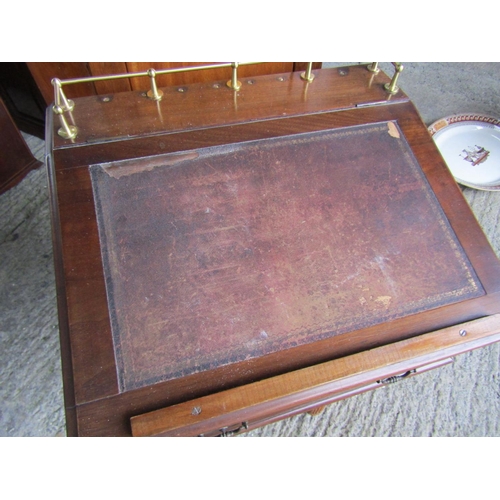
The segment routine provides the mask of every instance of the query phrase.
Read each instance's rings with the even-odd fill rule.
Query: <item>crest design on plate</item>
[[[490,153],[483,147],[475,145],[474,148],[464,149],[460,155],[463,159],[469,162],[474,166],[484,162],[488,157]]]

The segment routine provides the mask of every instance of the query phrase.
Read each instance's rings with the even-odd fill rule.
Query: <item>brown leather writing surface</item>
[[[124,391],[183,376],[300,345],[485,294],[397,123],[372,124],[204,149],[92,166],[91,170],[120,387]]]

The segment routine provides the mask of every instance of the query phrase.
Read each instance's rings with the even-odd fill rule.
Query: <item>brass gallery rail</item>
[[[188,72],[212,69],[231,68],[231,79],[227,81],[227,86],[236,91],[240,89],[242,83],[238,81],[238,67],[246,65],[263,64],[258,62],[234,62],[230,63],[224,63],[189,67],[173,68],[162,70],[149,69],[145,72],[128,73],[91,77],[62,80],[55,78],[51,81],[54,88],[54,103],[53,110],[55,114],[59,115],[62,127],[58,130],[58,134],[65,139],[74,139],[77,135],[77,126],[69,124],[63,113],[70,112],[74,109],[74,102],[66,98],[64,93],[62,87],[66,85],[130,78],[141,77],[149,77],[151,88],[146,94],[149,99],[160,101],[164,93],[157,87],[156,80],[156,76],[175,73]],[[396,94],[399,90],[397,83],[399,76],[403,69],[403,65],[398,62],[393,62],[395,70],[394,74],[390,83],[386,84],[385,88],[389,94]],[[314,75],[312,72],[312,62],[309,62],[306,70],[301,74],[301,78],[310,84],[314,79]],[[368,70],[375,73],[379,73],[378,62],[374,62],[367,66]]]

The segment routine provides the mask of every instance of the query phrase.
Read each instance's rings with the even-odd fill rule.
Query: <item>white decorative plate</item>
[[[462,114],[447,117],[437,121],[429,127],[429,131],[456,181],[465,186],[483,190],[500,190],[500,120],[487,116],[471,114]]]

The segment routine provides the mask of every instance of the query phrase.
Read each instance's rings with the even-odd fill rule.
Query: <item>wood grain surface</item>
[[[423,335],[418,337],[279,376],[194,400],[131,418],[133,436],[194,436],[207,433],[221,434],[221,429],[240,429],[244,422],[244,430],[272,419],[277,414],[288,416],[305,411],[310,407],[321,406],[343,396],[348,397],[354,393],[383,386],[385,378],[401,373],[403,377],[428,365],[434,367],[442,365],[441,360],[447,362],[447,358],[500,340],[500,315],[482,319]]]

